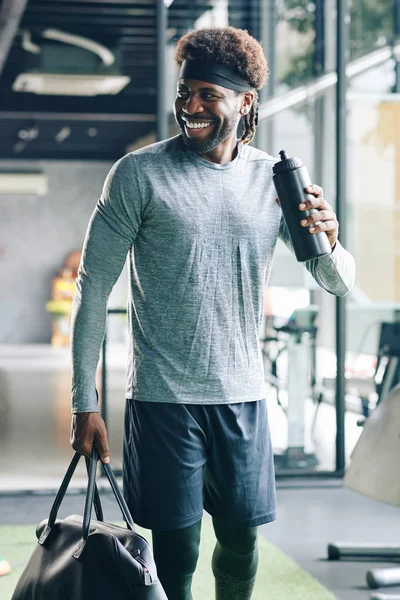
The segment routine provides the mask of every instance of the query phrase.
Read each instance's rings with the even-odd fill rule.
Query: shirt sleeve
[[[98,412],[95,382],[96,373],[101,347],[105,333],[108,298],[124,266],[129,249],[133,243],[142,220],[142,206],[139,176],[134,155],[128,154],[114,165],[106,178],[101,196],[89,222],[83,246],[81,261],[76,282],[76,290],[73,301],[71,324],[72,378],[72,412]]]
[[[344,296],[348,294],[354,286],[355,276],[355,261],[353,256],[337,241],[332,251],[329,255],[303,262],[307,269],[321,288],[334,295],[340,296]],[[282,215],[280,226],[279,236],[292,253],[295,254],[286,223]]]

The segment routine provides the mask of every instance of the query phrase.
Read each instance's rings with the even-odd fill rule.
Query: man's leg
[[[191,589],[192,578],[197,564],[199,549],[201,520],[193,525],[185,528],[168,531],[152,531],[153,545],[153,552],[157,568],[159,578],[169,600],[192,600]]]
[[[212,519],[217,540],[212,560],[212,566],[215,579],[216,591],[216,600],[250,600],[255,582],[258,560],[257,535],[257,527],[234,527],[227,525],[216,519]]]

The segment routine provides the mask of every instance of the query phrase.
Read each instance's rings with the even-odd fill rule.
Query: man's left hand
[[[333,248],[337,242],[339,226],[336,215],[329,203],[325,200],[324,196],[323,189],[317,185],[314,184],[305,188],[305,192],[310,195],[314,196],[314,198],[305,200],[299,207],[300,210],[304,210],[317,209],[318,212],[313,213],[306,218],[301,220],[301,225],[305,227],[311,225],[309,229],[310,234],[321,232],[325,232],[327,234],[331,248]]]

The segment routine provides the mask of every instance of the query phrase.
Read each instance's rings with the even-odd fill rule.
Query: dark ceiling
[[[156,0],[3,0],[0,9],[0,54],[0,158],[37,159],[116,160],[130,148],[155,134],[156,124],[157,49],[156,40]],[[13,91],[12,86],[17,76],[23,72],[42,69],[44,57],[43,48],[48,48],[46,61],[53,56],[55,64],[59,52],[66,52],[66,43],[44,39],[43,33],[48,27],[87,38],[104,46],[116,54],[118,73],[131,77],[130,83],[116,95],[79,96],[49,95]],[[180,36],[190,29],[201,15],[213,7],[215,0],[174,0],[168,9],[167,40],[172,44]],[[257,23],[257,0],[232,0],[229,4],[229,24],[250,29]],[[23,48],[23,38],[28,35],[31,44],[43,50],[39,54]],[[91,52],[80,49],[81,56],[96,56]]]

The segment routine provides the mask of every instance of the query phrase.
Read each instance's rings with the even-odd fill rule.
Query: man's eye
[[[188,96],[188,92],[186,91],[180,90],[179,89],[177,93],[178,97],[183,98],[181,97],[186,97]]]
[[[204,93],[203,96],[203,98],[208,99],[214,98],[215,96],[213,94],[209,93]]]

